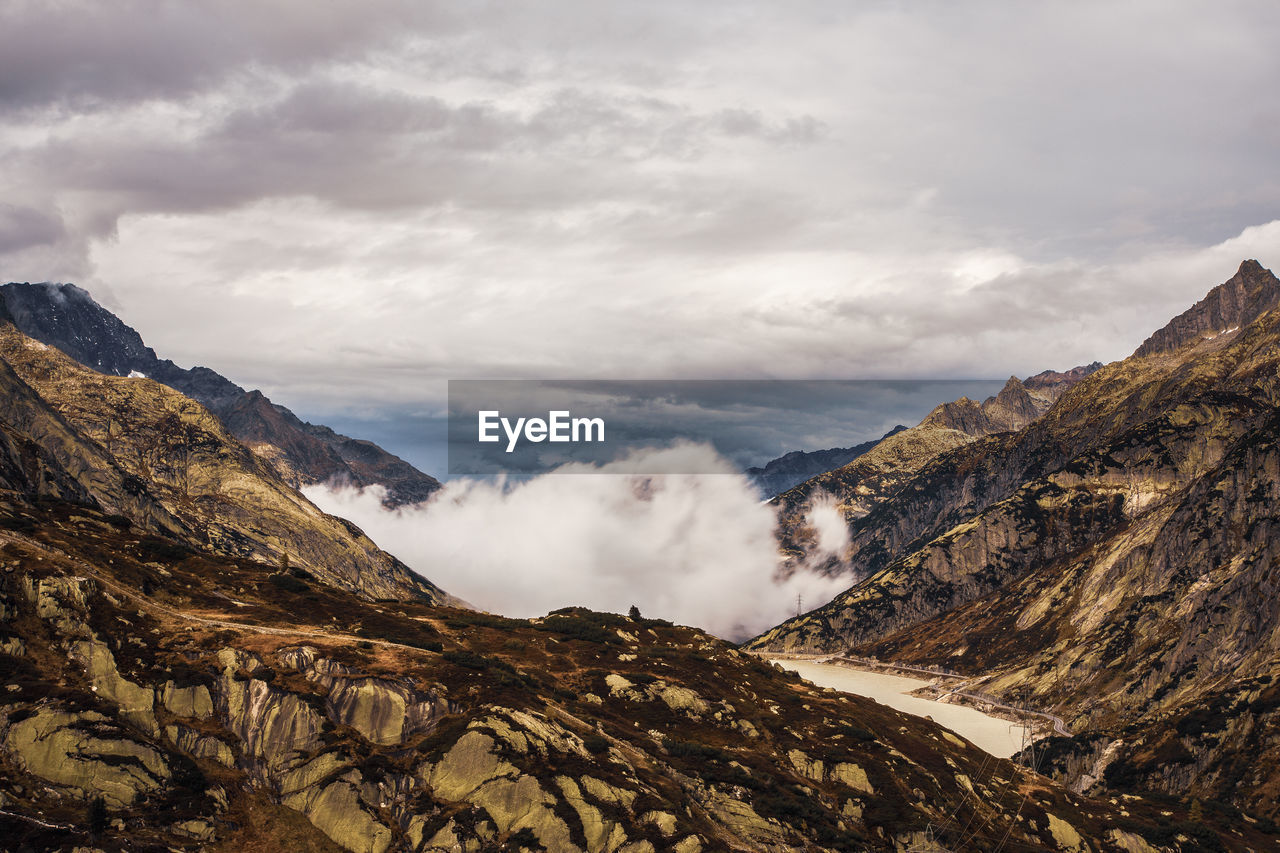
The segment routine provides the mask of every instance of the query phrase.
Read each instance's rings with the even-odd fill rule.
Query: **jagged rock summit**
[[[166,385],[205,405],[234,435],[275,467],[292,487],[335,481],[362,487],[377,484],[387,488],[387,506],[424,501],[440,486],[439,482],[371,442],[350,438],[324,426],[304,422],[288,409],[273,403],[258,391],[247,391],[208,367],[197,366],[187,370],[158,357],[135,330],[97,303],[86,290],[71,284],[36,283],[10,283],[0,287],[0,298],[18,330],[40,342],[56,347],[80,363],[102,373],[119,376],[138,373]]]
[[[1264,314],[1280,305],[1280,287],[1275,276],[1256,260],[1250,259],[1242,262],[1236,274],[1224,283],[1215,287],[1201,300],[1151,335],[1133,354],[1142,357],[1175,351],[1189,343],[1232,332],[1250,324]]]

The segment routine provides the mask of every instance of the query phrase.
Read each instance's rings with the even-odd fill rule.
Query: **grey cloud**
[[[372,408],[429,398],[425,385],[449,376],[1004,376],[1119,356],[1252,254],[1273,265],[1274,229],[1246,230],[1278,218],[1280,184],[1272,176],[1280,95],[1272,39],[1280,12],[1264,4],[1223,4],[1212,17],[1164,4],[859,3],[427,4],[228,6],[134,2],[126,6],[9,4],[0,27],[0,197],[10,204],[0,262],[13,278],[75,278],[97,294],[113,285],[125,314],[166,355],[210,364],[299,406]],[[971,280],[960,274],[972,255],[1012,259]]]
[[[56,217],[48,213],[29,207],[0,203],[0,253],[13,252],[31,247],[53,244],[64,237],[66,233],[63,223]]]
[[[61,102],[72,108],[110,108],[113,103],[142,99],[182,97],[245,70],[302,70],[316,63],[361,58],[376,48],[393,45],[415,30],[446,31],[456,26],[456,18],[439,4],[408,2],[379,3],[376,10],[360,2],[313,3],[302,0],[270,0],[249,5],[128,0],[106,4],[90,2],[7,2],[0,14],[0,103],[30,108]]]
[[[726,127],[721,113],[703,115],[655,98],[590,94],[571,89],[556,91],[527,116],[483,102],[452,104],[439,97],[382,91],[366,84],[312,79],[292,88],[281,98],[236,109],[195,138],[166,136],[164,129],[142,142],[132,127],[87,140],[64,137],[14,153],[27,170],[68,191],[91,190],[97,206],[84,220],[97,224],[97,233],[112,233],[117,215],[144,211],[189,212],[230,207],[279,196],[312,196],[341,206],[372,210],[426,209],[442,205],[530,212],[588,205],[595,199],[630,198],[662,204],[653,186],[630,172],[626,165],[660,155],[695,160],[714,144],[714,136],[753,136],[765,143],[811,139],[816,123],[806,118],[751,116],[751,126]],[[687,205],[692,198],[686,191],[674,201]]]

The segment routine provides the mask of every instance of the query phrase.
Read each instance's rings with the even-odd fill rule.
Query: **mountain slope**
[[[180,368],[170,360],[160,360],[133,329],[95,302],[87,292],[71,284],[11,283],[0,287],[0,296],[14,325],[28,336],[64,351],[78,362],[108,375],[127,376],[135,371],[168,386],[207,406],[237,438],[275,465],[288,484],[295,487],[336,480],[362,487],[375,484],[387,487],[387,506],[421,502],[439,487],[439,482],[374,444],[349,438],[321,425],[303,422],[286,408],[272,403],[258,391],[248,392],[207,367]]]
[[[836,497],[837,507],[850,525],[852,543],[840,559],[828,561],[827,570],[862,577],[883,567],[908,542],[923,531],[887,520],[876,509],[935,460],[973,444],[993,441],[989,437],[1019,429],[1041,416],[1061,394],[1098,368],[1092,365],[1063,373],[1044,372],[1027,384],[1011,376],[1000,393],[980,403],[964,397],[938,406],[918,425],[891,435],[847,465],[812,478],[773,499],[779,510],[780,543],[793,565],[804,560],[816,537],[805,519],[811,505],[824,494]]]
[[[35,439],[104,508],[126,516],[150,530],[175,535],[197,547],[278,564],[287,560],[297,569],[310,572],[332,584],[376,598],[426,597],[443,600],[443,592],[420,579],[346,521],[324,514],[276,475],[275,471],[243,447],[202,405],[150,379],[111,376],[83,367],[55,349],[26,337],[8,324],[0,326],[0,387],[7,382],[13,390],[5,401],[4,422]]]
[[[792,451],[770,461],[763,466],[748,468],[745,473],[763,494],[773,497],[816,476],[844,466],[875,447],[879,442],[908,428],[899,425],[879,439],[844,448],[834,448],[816,451]]]
[[[1045,415],[1015,434],[972,444],[935,458],[876,511],[875,523],[899,526],[902,545],[882,569],[818,610],[783,624],[752,642],[756,648],[852,649],[855,654],[947,667],[979,677],[972,684],[1004,698],[1057,709],[1078,737],[1054,746],[1058,775],[1081,790],[1150,788],[1219,799],[1275,816],[1280,780],[1275,749],[1280,695],[1267,686],[1280,674],[1280,609],[1276,608],[1277,551],[1272,541],[1280,525],[1280,459],[1276,454],[1280,381],[1280,281],[1254,261],[1245,261],[1237,274],[1149,339],[1129,358],[1101,369],[1064,394]]]
[[[1263,849],[1275,840],[1210,804],[1194,823],[1187,807],[1133,797],[1122,802],[1079,796],[1007,761],[994,759],[927,720],[907,716],[869,700],[816,688],[702,633],[662,622],[570,609],[530,622],[405,602],[388,608],[324,586],[275,584],[257,563],[175,550],[168,541],[130,532],[90,509],[52,502],[28,504],[0,500],[0,552],[11,571],[0,579],[0,674],[0,832],[13,846],[202,850],[484,851],[814,851],[950,849],[1133,850]]]

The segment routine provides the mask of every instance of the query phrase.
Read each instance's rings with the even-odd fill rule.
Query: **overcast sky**
[[[0,0],[0,279],[78,282],[181,365],[206,364],[308,416],[376,417],[440,407],[446,378],[1006,377],[1120,357],[1250,257],[1280,265],[1280,5],[1273,2],[687,2],[387,3],[31,2]]]

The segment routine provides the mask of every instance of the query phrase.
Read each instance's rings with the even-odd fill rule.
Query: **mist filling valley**
[[[574,463],[526,481],[460,479],[449,482],[425,503],[385,509],[383,487],[309,486],[303,493],[324,511],[355,522],[383,548],[476,607],[514,617],[536,617],[569,605],[620,613],[635,605],[643,614],[702,628],[729,641],[746,639],[796,613],[798,600],[806,611],[831,599],[855,579],[817,573],[806,563],[783,578],[775,529],[776,513],[739,470],[706,445],[683,445],[666,449],[642,450],[600,467]],[[808,519],[818,538],[810,564],[837,554],[848,544],[848,532],[833,500],[818,499]],[[697,470],[717,473],[647,475],[636,472],[677,465],[696,460]]]

